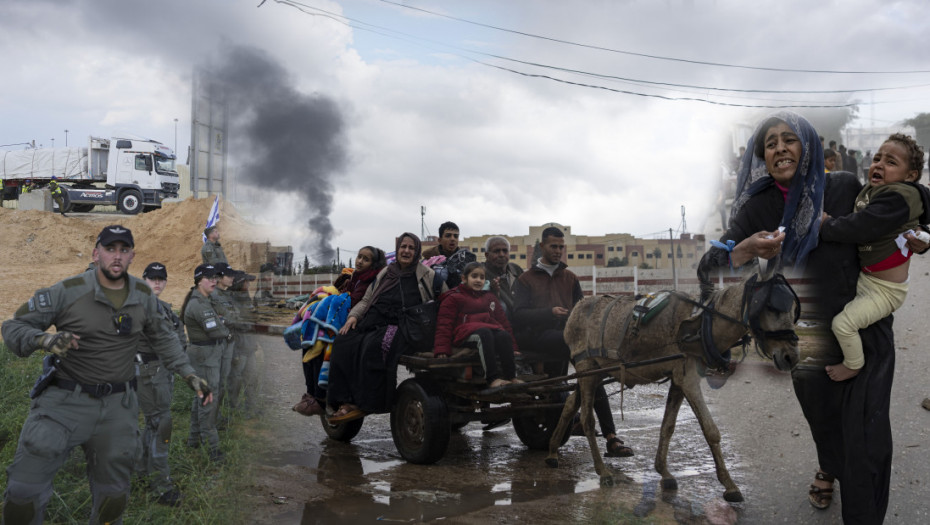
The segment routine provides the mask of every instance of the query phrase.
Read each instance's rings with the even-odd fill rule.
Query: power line
[[[452,53],[458,57],[488,67],[527,77],[544,79],[575,86],[608,91],[621,94],[674,101],[691,101],[731,107],[760,108],[780,109],[785,108],[842,108],[863,105],[856,102],[831,104],[814,102],[810,103],[791,102],[786,104],[743,104],[717,101],[695,97],[677,97],[631,91],[567,80],[548,75],[529,73],[486,62],[478,59],[456,53]],[[352,28],[372,32],[383,36],[405,40],[416,45],[428,47],[419,42],[409,40],[405,37],[431,42],[449,48],[500,59],[504,57],[464,49],[410,35],[394,30],[370,24],[366,22],[291,0],[276,0],[276,2],[295,8],[304,13],[313,16],[322,16]],[[604,76],[591,73],[578,72],[593,76]],[[368,27],[361,27],[350,22],[361,24]],[[395,34],[388,34],[381,31],[388,31]],[[320,12],[308,12],[307,9]]]
[[[915,74],[930,73],[930,70],[869,71],[827,70],[814,70],[781,68],[758,66],[751,66],[713,62],[701,61],[634,52],[575,42],[492,25],[444,14],[388,0],[379,0],[385,3],[406,9],[413,10],[464,23],[537,39],[579,47],[608,52],[652,59],[710,66],[776,72],[815,73],[838,74]]]

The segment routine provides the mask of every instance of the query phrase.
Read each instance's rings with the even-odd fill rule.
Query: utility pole
[[[68,147],[68,130],[66,129],[64,130],[65,136],[65,147]]]
[[[682,233],[687,233],[687,227],[685,215],[685,206],[683,205],[681,206],[682,226]]]
[[[177,129],[178,119],[174,117],[174,151],[176,158],[178,154],[177,145]]]
[[[678,288],[678,281],[677,276],[675,259],[676,259],[675,255],[673,231],[672,228],[669,228],[670,240],[670,253],[672,261],[673,279],[674,284],[673,287],[676,291]],[[684,208],[682,205],[682,211]]]
[[[421,239],[424,240],[426,239],[425,212],[425,206],[421,206]]]

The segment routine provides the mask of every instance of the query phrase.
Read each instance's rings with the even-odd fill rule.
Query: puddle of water
[[[369,459],[360,458],[363,475],[375,474],[395,467],[404,463],[405,462],[399,460],[383,461],[377,461]]]

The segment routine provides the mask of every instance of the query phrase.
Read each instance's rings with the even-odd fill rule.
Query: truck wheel
[[[404,381],[397,390],[397,401],[391,413],[391,427],[393,440],[398,451],[406,461],[416,464],[432,464],[442,458],[450,442],[451,430],[447,407],[441,395],[441,391],[434,383],[414,377]]]
[[[512,423],[518,437],[530,450],[548,451],[551,437],[560,420],[562,408],[551,408],[543,410],[538,410],[514,416]],[[561,440],[561,446],[566,443],[571,434],[571,426],[570,424]]]
[[[328,437],[334,440],[347,443],[351,441],[359,432],[363,424],[364,418],[357,419],[343,423],[335,424],[330,424],[326,415],[320,415],[320,420],[323,428]]]
[[[138,214],[143,209],[141,194],[135,190],[128,190],[121,194],[118,200],[118,207],[121,212],[125,214],[132,215]]]

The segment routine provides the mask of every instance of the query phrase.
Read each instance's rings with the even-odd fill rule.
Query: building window
[[[638,252],[634,251],[633,251],[631,255],[633,257],[637,257],[639,255]]]
[[[690,253],[688,253],[687,256],[687,258],[694,258],[694,254]]]
[[[472,252],[475,253],[479,252],[478,251],[478,248],[472,248]]]
[[[646,256],[647,259],[651,259],[653,258],[653,254],[651,253],[647,253]]]
[[[667,258],[672,258],[672,254],[670,253],[668,253],[667,256]]]
[[[571,260],[572,259],[574,259],[574,254],[568,254],[567,258]]]
[[[608,246],[608,251],[614,251],[614,247],[612,246]]]
[[[623,249],[623,247],[618,247],[617,246],[616,251],[622,251]]]
[[[484,247],[481,247],[480,250],[480,252],[484,253],[486,251]]]
[[[588,253],[590,254],[586,254],[585,257],[587,259],[592,259],[592,254]]]
[[[599,259],[603,259],[603,254],[598,253],[597,255],[596,253],[596,258]]]
[[[510,259],[515,260],[516,258],[516,254],[510,254]],[[522,257],[525,258],[525,256]]]
[[[520,254],[520,258],[521,260],[525,260],[526,258],[526,254]]]

